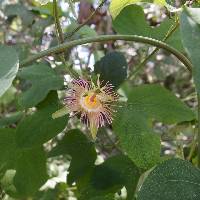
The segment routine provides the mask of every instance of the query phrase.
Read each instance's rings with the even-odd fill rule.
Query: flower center
[[[91,93],[93,94],[88,94],[86,97],[85,96],[83,101],[85,106],[87,109],[97,109],[101,104],[98,98],[95,93]]]

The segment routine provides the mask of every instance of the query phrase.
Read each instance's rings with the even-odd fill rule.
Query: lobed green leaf
[[[23,148],[30,148],[35,146],[39,146],[51,139],[61,132],[65,127],[69,117],[65,116],[60,118],[54,119],[52,118],[52,114],[60,108],[60,103],[59,105],[58,100],[57,93],[54,91],[49,93],[46,99],[38,105],[38,111],[37,111],[33,114],[23,119],[19,124],[17,128],[16,137],[16,139],[18,147]]]
[[[183,44],[184,47],[190,58],[193,65],[193,69],[192,71],[194,79],[194,80],[198,93],[200,93],[200,78],[199,80],[200,74],[200,65],[199,67],[200,60],[199,56],[200,52],[200,44],[199,40],[200,34],[200,8],[187,8],[185,7],[181,14],[180,18],[181,36]]]
[[[94,71],[96,74],[100,74],[100,79],[106,82],[109,81],[113,86],[118,87],[126,79],[127,75],[127,69],[128,65],[125,58],[123,54],[119,52],[113,52],[106,54],[101,60],[95,63],[94,67]]]
[[[138,194],[138,200],[150,200],[148,199],[157,200],[167,200],[171,199],[182,200],[196,200],[200,199],[200,189],[199,191],[200,183],[200,170],[196,168],[190,163],[186,161],[178,159],[172,159],[164,162],[156,167],[148,176],[144,182]]]
[[[31,83],[31,87],[25,92],[23,92],[19,98],[19,105],[23,107],[23,108],[27,108],[35,106],[43,100],[44,100],[48,93],[53,90],[57,90],[62,88],[64,82],[62,78],[58,76],[52,68],[46,64],[40,63],[42,64],[33,65],[29,67],[24,68],[19,72],[18,76],[22,79],[24,79]]]

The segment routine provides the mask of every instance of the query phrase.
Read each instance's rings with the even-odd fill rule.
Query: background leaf
[[[45,153],[42,147],[38,147],[30,149],[23,150],[18,148],[15,141],[16,135],[16,129],[0,129],[0,151],[3,152],[0,156],[0,182],[2,187],[10,196],[18,198],[25,197],[29,197],[35,193],[45,182],[47,180],[46,163],[46,158]]]
[[[106,199],[109,193],[112,198],[111,194],[114,194],[119,191],[124,186],[126,187],[127,191],[128,194],[127,199],[133,199],[134,194],[140,174],[138,169],[131,160],[127,157],[123,155],[119,155],[108,158],[104,163],[103,163],[99,165],[95,166],[94,170],[90,177],[89,182],[81,189],[82,191],[80,198],[81,200],[84,199],[93,199],[94,197],[98,197],[100,199]]]
[[[147,200],[151,199],[156,200],[167,200],[171,199],[180,200],[196,200],[200,199],[200,192],[199,188],[200,184],[200,170],[192,166],[192,164],[187,161],[182,160],[178,159],[172,159],[165,162],[159,165],[149,174],[141,188],[138,194],[138,200]]]
[[[71,184],[75,181],[76,181],[89,171],[94,167],[94,163],[97,157],[97,154],[93,144],[88,140],[80,130],[76,129],[72,130],[70,130],[65,136],[58,144],[49,154],[50,157],[55,156],[69,154],[72,158],[72,160],[70,165],[68,179],[68,183]]]
[[[5,13],[8,17],[12,17],[15,16],[13,17],[19,16],[21,19],[23,24],[27,26],[30,26],[32,23],[34,19],[34,17],[31,11],[28,10],[27,7],[21,4],[15,4],[11,5],[7,5],[5,9]]]
[[[64,80],[56,74],[54,70],[49,66],[46,64],[42,64],[42,63],[37,65],[33,65],[29,67],[23,68],[18,75],[21,78],[26,80],[31,83],[31,88],[30,88],[25,92],[23,92],[19,99],[19,103],[23,108],[27,108],[32,107],[36,105],[43,100],[44,100],[48,93],[52,90],[56,90],[60,89],[63,85]]]
[[[160,137],[153,133],[152,124],[152,119],[159,121],[170,124],[177,123],[185,121],[190,121],[195,119],[194,113],[184,104],[177,98],[167,90],[162,87],[158,85],[144,85],[131,89],[127,96],[128,98],[127,106],[122,106],[118,111],[115,119],[113,125],[114,131],[119,138],[121,146],[138,167],[146,169],[150,168],[156,164],[160,161]]]
[[[15,112],[13,113],[12,113],[8,115],[5,117],[0,118],[0,127],[7,127],[19,121],[20,121],[20,120],[23,116],[24,115],[23,112]]]
[[[95,63],[94,67],[94,71],[96,74],[100,74],[100,79],[105,81],[105,82],[109,81],[113,86],[117,87],[126,79],[127,75],[127,65],[128,65],[124,56],[119,52],[112,52],[105,55],[101,60]]]
[[[161,86],[157,84],[151,84],[147,85],[143,85],[138,87],[133,88],[129,94],[127,95],[128,99],[129,107],[132,107],[133,110],[142,113],[144,113],[149,116],[149,117],[161,122],[168,124],[178,123],[186,121],[191,121],[195,119],[195,115],[194,112],[173,94],[168,90]]]
[[[60,108],[58,101],[57,93],[55,92],[50,92],[45,100],[38,105],[38,111],[37,111],[33,114],[23,119],[19,124],[17,128],[17,132],[16,137],[17,145],[21,148],[29,148],[35,146],[39,146],[46,142],[57,135],[58,134],[64,129],[68,120],[68,117],[66,116],[59,118],[55,119],[52,119],[52,114]]]
[[[46,181],[48,177],[47,175],[46,168],[46,158],[45,153],[42,147],[38,147],[36,148],[30,149],[22,152],[22,153],[19,159],[17,160],[16,165],[16,173],[14,179],[14,184],[20,196],[24,196],[27,197],[33,195]]]
[[[38,5],[34,7],[31,7],[32,11],[38,12],[42,15],[45,15],[54,16],[53,11],[53,4],[54,3],[50,2],[44,5]],[[60,16],[62,15],[62,11],[60,7],[58,7],[58,15]]]
[[[0,179],[5,172],[5,171],[13,166],[13,162],[17,159],[18,155],[18,151],[16,146],[15,139],[16,132],[14,129],[10,129],[6,128],[7,129],[0,129],[0,152],[2,152],[0,155]]]
[[[195,83],[198,93],[200,93],[200,78],[199,80],[200,74],[200,65],[199,67],[200,60],[199,56],[200,52],[200,44],[199,40],[200,34],[200,8],[188,8],[184,7],[186,8],[182,11],[180,19],[181,35],[183,45],[190,58],[193,65],[193,75]]]
[[[110,11],[113,18],[114,18],[120,13],[122,9],[128,5],[140,2],[143,0],[122,0],[124,1],[118,0],[112,0],[110,6]],[[160,5],[164,6],[166,4],[165,0],[145,0],[142,2],[153,2]]]
[[[46,27],[51,25],[52,23],[53,25],[53,17],[50,17],[46,18],[42,18],[38,20],[32,25],[31,29],[32,31],[30,32],[34,35],[33,36],[37,37],[41,37],[41,36],[43,33]]]
[[[93,37],[97,36],[97,35],[96,31],[89,26],[88,25],[84,25],[86,26],[83,26],[80,30],[75,33],[73,37],[76,39],[80,38],[89,37]],[[66,36],[73,31],[79,26],[81,25],[79,24],[78,24],[74,22],[72,23],[68,26],[67,26],[65,30],[66,34]]]
[[[171,26],[175,24],[174,20],[170,19],[167,19],[162,22],[159,26],[155,27],[151,27],[148,23],[145,18],[145,15],[142,7],[138,5],[128,5],[122,10],[118,16],[114,19],[113,24],[115,31],[119,34],[123,34],[138,35],[153,38],[159,40],[163,40],[171,27]],[[173,34],[167,41],[167,43],[180,50],[184,49],[183,48],[181,43],[180,32],[178,28]]]
[[[122,148],[138,167],[142,168],[147,169],[152,167],[160,161],[160,137],[154,134],[147,117],[144,113],[136,112],[128,106],[127,107],[123,106],[122,108],[118,110],[117,115],[113,123],[114,132],[115,132],[119,139]]]
[[[17,54],[14,48],[13,48],[6,46],[0,45],[0,61],[1,59],[0,66],[0,96],[1,96],[6,92],[4,91],[8,90],[12,83],[12,82],[16,76],[19,66],[19,62]]]

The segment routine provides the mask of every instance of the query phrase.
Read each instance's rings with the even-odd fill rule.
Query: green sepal
[[[58,110],[54,113],[52,114],[52,118],[55,119],[63,116],[69,114],[70,110],[65,106],[64,107]]]
[[[91,135],[94,140],[96,140],[96,136],[97,134],[98,128],[91,123],[90,128]]]

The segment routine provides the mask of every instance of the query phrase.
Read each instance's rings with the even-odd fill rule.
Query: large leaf
[[[49,66],[46,64],[39,64],[37,65],[33,65],[29,67],[23,68],[18,75],[21,78],[26,80],[30,82],[32,86],[26,92],[22,93],[21,97],[19,99],[19,103],[22,107],[27,108],[32,107],[36,105],[44,99],[48,93],[52,90],[56,90],[60,89],[63,85],[63,79],[57,75],[53,69]]]
[[[81,189],[82,191],[80,199],[93,199],[93,197],[97,197],[100,199],[104,199],[109,194],[114,194],[117,192],[124,186],[126,187],[128,195],[127,198],[128,199],[132,200],[134,195],[138,180],[140,176],[138,168],[137,168],[131,160],[127,157],[123,155],[119,155],[110,158],[100,165],[97,165],[92,173],[89,181],[86,185],[84,189]]]
[[[199,80],[200,74],[200,57],[199,59],[200,51],[200,39],[199,41],[200,33],[200,8],[185,8],[181,14],[180,20],[181,30],[181,36],[183,44],[183,45],[191,60],[193,65],[193,75],[195,83],[198,93],[200,93],[200,78]]]
[[[114,18],[119,14],[122,9],[128,5],[136,3],[143,1],[144,2],[153,2],[157,4],[165,6],[164,5],[166,4],[165,0],[122,0],[124,1],[120,0],[112,0],[110,6],[110,11],[113,18]]]
[[[118,52],[112,52],[105,55],[100,61],[96,62],[94,67],[94,71],[96,74],[100,74],[100,79],[101,79],[107,82],[108,81],[114,85],[116,87],[117,87],[126,79],[127,75],[127,63],[125,58],[124,55]]]
[[[45,153],[42,147],[37,148],[39,147],[28,150],[22,152],[20,158],[17,160],[16,165],[16,173],[14,179],[14,184],[20,196],[24,196],[27,197],[33,195],[46,181],[47,180],[46,159]]]
[[[16,131],[13,129],[0,129],[0,151],[2,152],[0,155],[0,182],[3,189],[8,194],[13,197],[28,197],[35,193],[45,182],[47,178],[46,169],[46,157],[43,148],[41,147],[25,150],[19,149],[16,144],[15,137],[16,139]]]
[[[17,150],[15,140],[15,135],[16,131],[13,129],[0,129],[0,152],[3,152],[0,155],[0,177],[4,174],[5,170],[6,170],[12,166],[13,165],[13,161],[17,158]]]
[[[158,166],[149,174],[141,188],[138,195],[138,200],[166,200],[200,200],[200,170],[192,166],[192,164],[186,161],[178,159],[172,159],[165,162]]]
[[[114,131],[117,135],[119,138],[120,143],[123,149],[138,167],[146,169],[153,167],[154,165],[160,161],[160,138],[156,135],[153,132],[149,124],[147,116],[146,116],[142,113],[135,111],[128,106],[125,107],[125,106],[118,110],[117,115],[114,121],[113,125]]]
[[[25,147],[29,148],[35,146],[41,145],[57,135],[58,134],[65,128],[68,118],[65,116],[60,118],[54,119],[51,117],[54,112],[58,110],[60,106],[59,107],[58,98],[56,92],[50,92],[46,99],[41,103],[38,106],[38,111],[22,120],[19,124],[17,128],[16,140],[19,147],[23,148]]]
[[[128,94],[128,101],[129,105],[133,110],[141,113],[145,113],[147,115],[151,118],[155,119],[164,123],[170,124],[177,123],[185,121],[191,121],[195,119],[195,115],[193,111],[168,90],[161,86],[156,84],[153,84],[149,85],[145,85],[133,88],[130,94]]]
[[[145,86],[140,86],[133,89],[129,91],[127,105],[120,108],[118,112],[114,121],[114,130],[118,137],[119,137],[122,148],[126,151],[128,155],[134,162],[138,166],[146,169],[151,167],[160,161],[160,140],[158,136],[153,133],[151,121],[154,119],[155,120],[170,124],[193,120],[195,117],[194,113],[184,104],[176,97],[167,90],[158,85],[143,85]]]
[[[17,54],[14,48],[13,48],[6,46],[0,45],[0,82],[0,95],[1,97],[10,86],[11,86],[12,82],[16,76],[19,66],[19,62]]]
[[[94,146],[86,137],[82,132],[77,129],[73,130],[70,130],[65,136],[58,144],[49,154],[49,156],[53,156],[64,155],[68,154],[72,157],[72,161],[70,165],[68,179],[69,184],[71,184],[75,181],[76,181],[85,174],[93,168],[97,155]]]
[[[157,27],[151,27],[146,21],[144,12],[141,6],[135,5],[129,5],[123,9],[113,22],[114,29],[120,34],[124,34],[137,35],[153,38],[159,40],[163,40],[171,27],[174,23],[174,21],[170,19],[168,19],[163,22]],[[179,29],[177,29],[177,30],[166,42],[178,49],[182,50],[182,46],[180,36]]]

